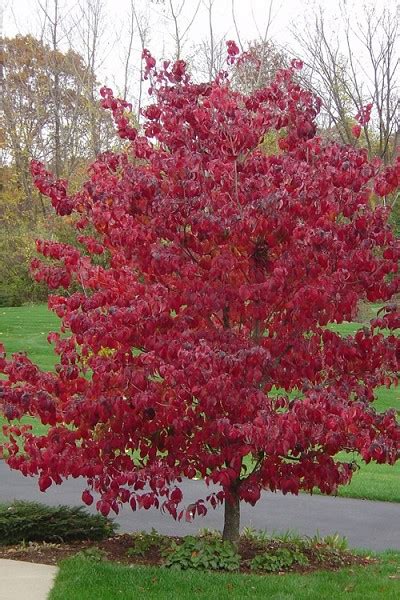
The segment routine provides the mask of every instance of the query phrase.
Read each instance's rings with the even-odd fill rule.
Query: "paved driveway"
[[[242,503],[242,526],[251,526],[255,528],[282,532],[290,529],[306,535],[313,535],[318,532],[322,535],[337,533],[347,537],[350,546],[375,550],[394,549],[400,550],[400,504],[308,495],[287,496],[265,492],[255,507]],[[53,486],[44,493],[40,493],[35,478],[24,478],[19,472],[11,471],[4,461],[0,461],[0,502],[15,499],[40,501],[52,505],[60,504],[77,505],[81,504],[81,494],[84,488],[84,481],[71,479],[59,486]],[[191,523],[177,523],[170,517],[155,509],[134,511],[125,506],[116,518],[122,532],[156,529],[161,533],[176,535],[183,535],[196,532],[201,528],[222,529],[223,521],[223,511],[221,507],[215,510],[210,509],[206,517],[196,519]],[[182,488],[186,503],[207,495],[208,489],[202,481],[183,481]]]

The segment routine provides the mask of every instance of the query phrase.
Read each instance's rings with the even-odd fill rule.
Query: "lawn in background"
[[[57,358],[53,351],[53,346],[48,343],[47,336],[50,331],[57,331],[59,327],[60,321],[55,314],[48,310],[47,305],[27,305],[20,307],[0,307],[0,341],[5,347],[8,356],[15,352],[26,351],[31,360],[37,364],[44,370],[49,370],[53,369]]]
[[[52,371],[58,357],[53,353],[53,347],[47,342],[47,336],[50,331],[58,331],[60,321],[55,314],[48,310],[47,305],[27,305],[20,307],[0,307],[0,342],[4,345],[8,357],[15,352],[26,351],[31,360],[43,369]],[[36,435],[44,435],[49,427],[43,425],[36,419],[32,417],[24,417],[20,422],[24,424],[31,424]],[[6,421],[0,416],[0,442],[3,438],[2,426]]]
[[[215,598],[219,600],[237,600],[259,598],[268,598],[278,600],[308,600],[312,598],[320,600],[339,600],[351,598],[362,600],[374,600],[381,598],[397,600],[400,596],[400,552],[387,552],[380,555],[380,562],[369,566],[333,571],[320,571],[305,575],[294,574],[257,576],[253,575],[214,573],[190,570],[182,571],[157,567],[132,567],[75,557],[62,562],[48,600],[132,600],[138,598],[149,600],[207,600]]]
[[[27,351],[29,357],[43,369],[52,370],[57,358],[46,338],[49,331],[57,330],[59,326],[59,319],[47,309],[47,305],[30,305],[21,307],[5,308],[0,308],[0,342],[4,344],[8,355],[17,351]],[[395,466],[371,464],[367,465],[361,461],[359,457],[355,457],[362,468],[354,474],[351,484],[340,488],[339,495],[341,496],[400,502],[400,460]],[[386,410],[392,407],[400,408],[399,389],[379,388],[378,398],[374,405],[380,411]],[[357,323],[345,323],[340,325],[333,325],[330,327],[343,335],[353,334],[361,325]],[[21,422],[33,424],[33,432],[39,435],[45,433],[47,427],[43,426],[34,418],[28,417]],[[369,319],[378,307],[373,305],[369,309]],[[1,426],[4,422],[0,416],[0,442],[2,439]],[[345,460],[349,460],[349,456],[343,453],[341,457]]]
[[[360,458],[355,455],[354,458],[361,467],[353,476],[351,483],[347,486],[341,486],[338,496],[375,500],[380,500],[396,502],[400,502],[400,460],[394,466],[386,465],[377,465],[374,463],[366,464]],[[394,407],[400,415],[400,393],[399,388],[390,388],[380,387],[378,393],[378,397],[374,405],[377,410],[384,411]],[[333,324],[329,327],[343,336],[354,334],[362,325],[353,321],[352,323]],[[369,310],[364,310],[364,314],[367,319],[373,318],[379,308],[379,305],[370,305]],[[345,461],[349,459],[349,455],[341,452],[340,457]]]

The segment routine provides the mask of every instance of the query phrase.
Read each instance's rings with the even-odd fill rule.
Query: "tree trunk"
[[[235,545],[237,545],[239,540],[240,524],[240,501],[238,493],[235,491],[231,491],[231,495],[230,499],[225,499],[224,510],[224,518],[223,541],[229,541]]]
[[[60,105],[60,85],[58,67],[56,64],[55,67],[56,71],[54,77],[54,122],[55,126],[54,135],[54,143],[55,175],[58,180],[61,176],[62,172],[61,161],[61,128]]]

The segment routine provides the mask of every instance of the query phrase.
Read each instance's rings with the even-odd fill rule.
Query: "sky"
[[[272,0],[272,21],[269,32],[269,37],[277,41],[280,45],[285,46],[290,42],[292,37],[289,32],[290,27],[300,24],[305,11],[313,12],[313,0]],[[0,0],[4,8],[4,35],[10,37],[18,33],[34,33],[40,31],[39,11],[36,0]],[[168,53],[168,48],[172,47],[172,33],[173,25],[161,3],[152,3],[148,0],[134,0],[139,13],[147,14],[150,20],[150,34],[149,45],[154,54]],[[252,40],[265,32],[270,4],[270,0],[234,0],[236,19],[242,40]],[[126,37],[130,0],[103,0],[105,8],[107,24],[106,38],[110,38],[107,45],[111,54],[107,66],[110,75],[116,58],[115,53],[116,45],[123,42]],[[237,36],[232,18],[232,0],[214,0],[213,9],[213,23],[216,39],[224,35],[229,39],[236,39]],[[189,51],[191,45],[198,43],[208,35],[208,16],[204,0],[200,0],[200,5],[193,24],[188,33],[184,50]],[[198,0],[186,0],[180,21],[183,30],[193,16],[199,2]],[[63,11],[72,15],[76,12],[79,1],[84,4],[91,0],[60,0]],[[320,4],[330,13],[335,4],[339,5],[339,0],[321,0]],[[178,8],[183,0],[173,0],[173,5]],[[118,39],[117,43],[110,41],[114,36]],[[165,0],[165,8],[168,8],[169,0]],[[46,1],[51,5],[51,0]],[[41,0],[42,4],[47,0]]]
[[[2,0],[4,8],[4,27],[6,35],[12,35],[19,31],[24,32],[33,30],[35,26],[37,8],[35,0]],[[263,31],[270,3],[269,0],[235,0],[234,4],[238,22],[244,38],[250,38],[257,35],[257,27]],[[308,6],[313,4],[310,0],[272,0],[274,19],[274,33],[279,34],[285,29],[288,22],[291,18],[295,18]],[[218,33],[230,32],[234,34],[234,28],[231,15],[232,0],[214,0],[213,10],[215,27]],[[145,12],[147,7],[151,6],[150,11],[156,16],[153,25],[153,40],[158,40],[165,35],[167,25],[161,2],[146,0],[135,0],[135,4],[141,12]],[[129,11],[130,0],[103,0],[110,20],[110,24],[118,26]],[[208,26],[207,22],[208,17],[204,1],[200,0],[200,6],[193,26],[190,32],[192,38],[199,40],[203,37]],[[198,0],[186,0],[183,11],[184,19],[190,20],[198,4]],[[79,0],[60,0],[66,9],[73,11]],[[322,4],[329,8],[336,0],[322,0]],[[173,0],[173,5],[178,8],[183,0]],[[165,5],[168,9],[169,0],[165,0]],[[84,3],[91,0],[80,0]],[[47,0],[41,0],[44,4]]]
[[[333,34],[340,33],[340,24],[338,18],[341,3],[346,4],[355,21],[362,15],[365,0],[270,0],[234,0],[236,20],[242,41],[253,40],[263,35],[268,21],[268,12],[272,1],[272,20],[268,33],[268,38],[294,56],[300,54],[293,35],[294,30],[302,31],[305,15],[312,19],[319,4],[324,9],[329,32]],[[101,58],[97,72],[101,83],[121,89],[123,79],[125,54],[128,43],[128,29],[130,0],[102,0],[104,4],[104,32],[101,48]],[[168,7],[170,0],[164,0],[164,4],[158,0],[134,0],[138,13],[148,20],[149,30],[148,47],[156,58],[170,57],[173,51],[173,22],[168,16]],[[4,35],[10,37],[18,33],[31,33],[37,35],[40,30],[40,11],[36,0],[0,0],[3,4],[4,17],[3,22]],[[208,14],[206,8],[207,0],[171,0],[176,11],[184,1],[184,5],[179,21],[181,30],[185,29],[199,6],[195,18],[184,43],[183,53],[194,56],[196,45],[208,36]],[[213,26],[215,39],[225,38],[238,40],[232,16],[232,0],[213,0]],[[62,12],[70,18],[75,18],[79,11],[79,2],[84,5],[92,0],[59,0]],[[136,36],[131,55],[132,88],[136,79],[140,61],[140,43]],[[368,0],[369,4],[382,6],[383,0]],[[399,0],[384,0],[388,4],[397,5]],[[51,6],[52,0],[38,0],[43,3],[48,2]]]

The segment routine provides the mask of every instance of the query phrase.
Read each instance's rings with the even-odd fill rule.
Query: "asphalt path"
[[[258,503],[253,507],[246,503],[241,504],[241,525],[271,532],[283,532],[290,530],[311,536],[317,533],[324,535],[337,533],[346,537],[351,547],[365,548],[378,551],[388,549],[400,549],[400,504],[331,497],[311,496],[304,494],[296,496],[265,492]],[[39,491],[36,478],[25,477],[18,472],[11,470],[4,461],[0,461],[0,502],[11,501],[15,499],[39,501],[51,505],[81,505],[81,492],[85,489],[84,481],[79,479],[69,479],[59,486],[54,485],[44,493]],[[176,522],[169,516],[156,509],[132,511],[129,506],[124,506],[115,519],[120,526],[120,532],[148,531],[154,528],[161,533],[171,535],[185,535],[195,533],[201,528],[222,529],[223,521],[223,511],[221,506],[215,510],[210,508],[205,517],[197,517],[191,524],[184,521]],[[185,480],[181,485],[186,504],[207,496],[210,490],[202,481]]]

